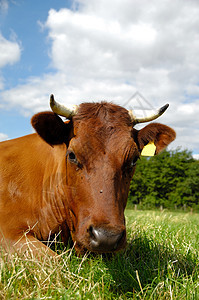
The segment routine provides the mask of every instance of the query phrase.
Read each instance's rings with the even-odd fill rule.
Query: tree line
[[[195,210],[199,210],[199,161],[193,158],[191,151],[178,149],[173,151],[164,151],[158,155],[150,158],[142,157],[137,163],[136,170],[130,185],[129,197],[128,202],[142,208],[163,208],[176,209],[181,208]]]

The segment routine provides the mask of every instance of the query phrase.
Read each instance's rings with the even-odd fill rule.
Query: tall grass
[[[199,234],[198,230],[199,226],[199,215],[197,214],[143,211],[126,210],[128,234],[128,245],[125,251],[114,255],[94,255],[87,253],[82,257],[78,257],[73,249],[63,249],[60,253],[59,259],[54,260],[47,256],[41,261],[29,257],[29,258],[15,254],[10,257],[2,250],[0,261],[0,299],[180,299],[199,299]]]

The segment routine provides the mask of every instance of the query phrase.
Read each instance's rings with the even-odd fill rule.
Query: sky
[[[199,158],[199,16],[199,0],[191,0],[97,0],[0,0],[0,141],[19,137],[33,132],[30,123],[31,116],[36,112],[49,110],[49,96],[53,93],[56,100],[64,104],[77,104],[84,102],[106,100],[130,108],[137,105],[136,100],[127,101],[138,91],[153,108],[158,108],[167,103],[171,104],[164,115],[159,118],[158,122],[169,125],[176,130],[177,136],[176,140],[171,144],[170,149],[187,149],[193,152],[194,158]]]

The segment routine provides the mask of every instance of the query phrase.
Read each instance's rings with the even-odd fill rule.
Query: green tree
[[[198,207],[199,191],[199,161],[193,159],[191,151],[186,150],[180,151],[180,149],[173,151],[163,151],[160,155],[149,158],[142,157],[140,161],[138,162],[135,174],[130,185],[129,200],[132,203],[137,204],[141,204],[144,206],[151,206],[159,207],[160,205],[166,208],[182,207],[184,205],[196,208]]]

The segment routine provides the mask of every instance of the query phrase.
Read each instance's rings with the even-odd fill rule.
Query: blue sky
[[[2,6],[0,17],[0,31],[4,38],[8,40],[16,40],[21,48],[21,56],[19,61],[11,65],[9,64],[4,66],[1,71],[4,79],[4,89],[12,89],[12,88],[22,84],[30,77],[38,76],[45,72],[53,72],[53,68],[50,67],[50,60],[48,54],[48,40],[45,33],[42,29],[40,23],[44,23],[48,16],[48,11],[52,8],[58,10],[64,7],[71,7],[71,1],[63,0],[55,0],[41,1],[37,0],[33,1],[29,0],[4,1],[0,0],[7,8],[4,10]],[[0,109],[0,133],[3,132],[10,138],[15,138],[25,134],[29,134],[32,130],[30,123],[30,117],[19,113],[17,106],[12,109]]]
[[[70,7],[72,2],[65,0],[53,0],[41,1],[37,0],[33,1],[29,0],[18,0],[14,1],[10,0],[8,3],[8,10],[1,19],[0,23],[2,36],[9,40],[12,35],[16,35],[15,37],[22,49],[21,58],[14,66],[5,66],[3,71],[6,79],[5,84],[5,89],[19,84],[31,76],[39,76],[41,73],[49,71],[49,64],[50,62],[48,54],[48,41],[45,32],[43,32],[40,24],[45,22],[48,16],[48,11],[52,8],[58,10],[64,7]]]
[[[195,0],[157,1],[139,0],[50,0],[46,1],[16,0],[0,0],[0,140],[15,138],[33,132],[30,123],[31,116],[36,112],[49,109],[49,94],[54,93],[56,99],[65,104],[78,103],[85,101],[92,101],[107,100],[123,105],[138,90],[150,103],[154,107],[159,107],[168,102],[171,106],[159,122],[172,126],[177,131],[177,138],[171,148],[181,147],[191,150],[195,155],[199,155],[199,54],[199,2]],[[127,105],[131,109],[136,103],[135,98]]]

